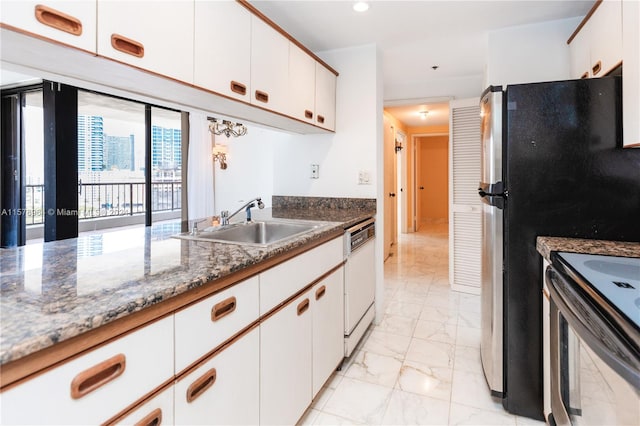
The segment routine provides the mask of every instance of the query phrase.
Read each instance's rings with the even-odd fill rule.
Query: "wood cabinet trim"
[[[586,24],[587,22],[595,12],[596,10],[601,4],[603,0],[596,0],[596,2],[585,16],[578,26],[571,35],[567,41],[567,45],[569,45],[577,35],[580,31]]]
[[[247,9],[253,14],[297,46],[336,76],[339,76],[339,73],[316,55],[301,43],[256,8],[246,0],[235,0],[241,5]]]
[[[1,366],[0,387],[0,392],[7,390],[25,381],[30,380],[50,370],[82,356],[88,352],[138,330],[190,306],[210,296],[218,293],[232,286],[329,241],[343,235],[343,230],[337,229],[323,237],[226,276],[170,298],[155,305],[147,307],[89,331]]]

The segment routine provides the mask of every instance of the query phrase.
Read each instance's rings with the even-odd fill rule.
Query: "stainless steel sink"
[[[297,223],[274,221],[261,221],[259,222],[241,223],[214,229],[201,231],[196,234],[186,233],[177,235],[174,237],[185,239],[235,244],[264,246],[290,239],[309,231],[318,228],[321,224]]]

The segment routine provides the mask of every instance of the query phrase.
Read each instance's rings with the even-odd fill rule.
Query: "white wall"
[[[238,208],[245,202],[256,197],[262,197],[266,207],[270,207],[273,193],[274,153],[275,141],[287,135],[283,133],[267,129],[251,123],[244,122],[248,129],[246,136],[237,137],[215,136],[215,143],[227,146],[227,169],[222,170],[218,162],[213,163],[211,150],[212,136],[208,130],[206,115],[200,112],[190,112],[189,188],[189,219],[195,219],[213,215],[219,215],[221,210],[228,210],[232,212]]]
[[[377,189],[377,142],[381,135],[382,93],[381,86],[382,78],[378,50],[374,44],[325,52],[317,54],[338,71],[336,103],[336,133],[319,135],[283,135],[276,144],[274,156],[274,191],[276,195],[336,197],[375,198]],[[360,170],[370,172],[370,185],[358,185],[358,174]],[[310,164],[319,164],[319,179],[310,179]]]
[[[249,123],[245,123],[248,128],[247,134],[238,138],[221,136],[216,136],[216,143],[227,146],[227,162],[229,167],[225,170],[221,170],[217,161],[214,166],[215,199],[216,215],[222,210],[234,211],[247,201],[256,197],[261,197],[266,207],[270,207],[273,193],[274,155],[274,143],[285,135],[281,132],[265,129]]]
[[[570,79],[570,70],[569,49],[566,42],[580,22],[582,18],[571,18],[569,19],[552,21],[524,26],[514,27],[489,33],[487,66],[483,88],[492,85],[502,85]]]

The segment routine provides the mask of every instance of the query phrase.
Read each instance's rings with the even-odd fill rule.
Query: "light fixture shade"
[[[225,156],[228,152],[227,147],[226,145],[215,144],[212,151],[214,155],[225,154]]]

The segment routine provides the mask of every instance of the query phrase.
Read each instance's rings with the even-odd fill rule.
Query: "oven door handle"
[[[590,347],[593,352],[626,381],[637,390],[640,391],[640,353],[615,330],[611,327],[609,323],[598,311],[588,299],[578,293],[562,274],[549,266],[545,274],[549,285],[550,297],[556,307],[556,313],[551,312],[550,323],[557,322],[556,316],[559,311],[582,341]],[[580,309],[572,309],[568,302],[572,299],[580,304]],[[556,343],[552,337],[552,345]],[[552,358],[555,356],[552,349]]]

